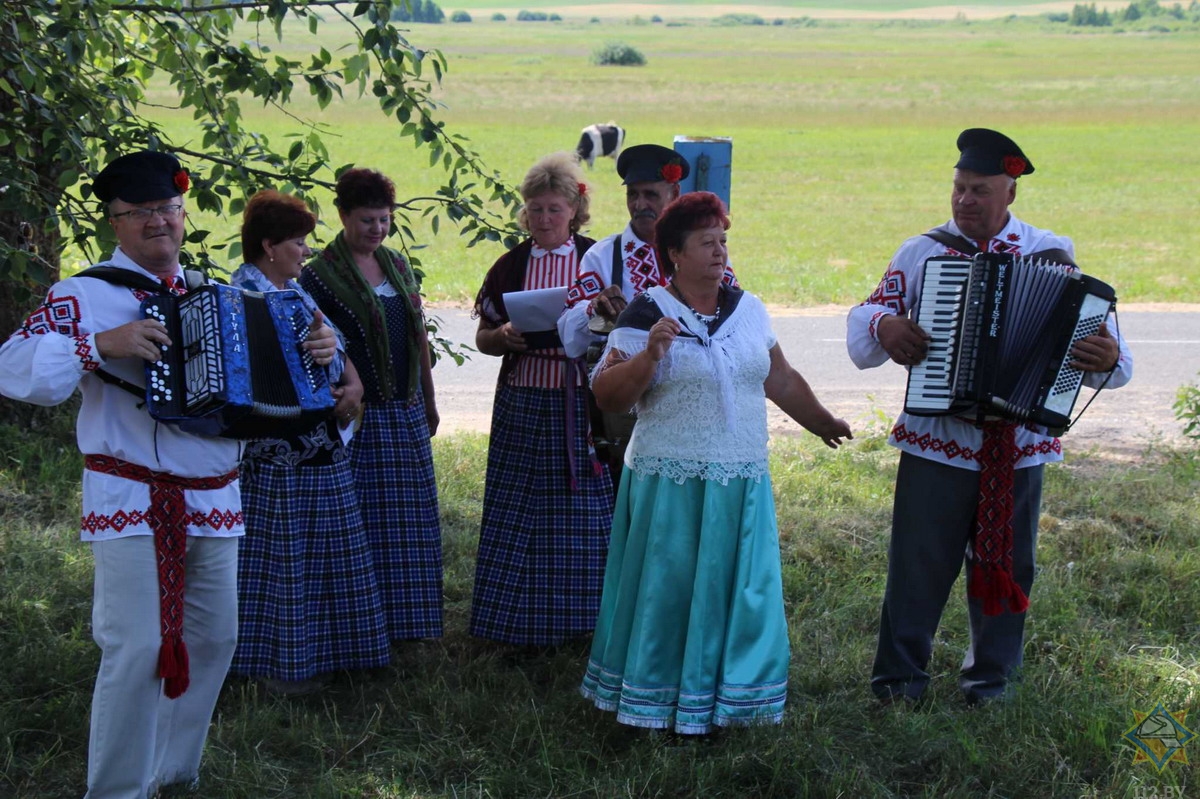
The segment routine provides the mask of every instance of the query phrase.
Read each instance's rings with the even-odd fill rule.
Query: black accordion
[[[141,305],[143,314],[164,324],[172,343],[163,347],[161,361],[146,363],[146,394],[150,415],[194,434],[242,439],[279,438],[306,432],[327,418],[335,404],[325,368],[317,365],[302,345],[307,336],[311,315],[297,292],[289,290],[261,293],[210,283],[181,296],[162,294],[146,298]]]
[[[998,417],[1045,428],[1050,435],[1059,435],[1069,429],[1071,412],[1081,388],[1084,373],[1069,366],[1071,348],[1078,340],[1095,333],[1117,303],[1112,287],[1069,266],[1007,254],[982,253],[972,257],[935,256],[925,262],[919,306],[914,310],[914,320],[931,338],[926,359],[910,368],[904,410],[912,415],[972,415],[976,417]]]

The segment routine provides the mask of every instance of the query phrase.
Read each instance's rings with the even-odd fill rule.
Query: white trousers
[[[90,727],[87,799],[148,799],[163,785],[195,781],[214,708],[236,646],[237,626],[236,570],[237,566],[237,538],[187,537],[183,638],[190,657],[190,687],[174,701],[163,694],[163,681],[156,675],[161,638],[157,560],[152,536],[139,536],[92,543],[95,571],[93,607],[93,638],[103,653],[93,696]]]

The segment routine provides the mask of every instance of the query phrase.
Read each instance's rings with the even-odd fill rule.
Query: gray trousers
[[[918,700],[929,682],[928,666],[936,630],[953,585],[963,567],[966,552],[975,524],[980,474],[902,452],[896,481],[886,589],[881,614],[877,651],[871,679],[872,690],[881,700],[900,696]],[[959,685],[969,702],[1003,695],[1013,672],[1022,666],[1025,614],[1004,613],[998,616],[983,616],[981,601],[969,598],[970,646],[962,663]],[[1036,540],[1043,478],[1042,465],[1017,470],[1014,477],[1013,568],[1015,580],[1029,596],[1034,577]]]

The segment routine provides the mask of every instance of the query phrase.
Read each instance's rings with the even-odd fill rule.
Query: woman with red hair
[[[721,199],[707,191],[685,194],[665,208],[655,227],[659,258],[671,281],[637,296],[622,313],[593,376],[592,387],[601,409],[616,412],[636,407],[638,413],[619,487],[600,611],[582,692],[600,709],[616,711],[619,723],[703,735],[720,726],[780,722],[786,697],[789,653],[775,513],[768,469],[766,398],[833,448],[852,435],[848,424],[830,414],[782,353],[761,300],[722,283],[727,263],[726,231],[730,223]]]

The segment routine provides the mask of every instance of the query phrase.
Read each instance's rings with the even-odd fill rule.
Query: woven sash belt
[[[187,478],[156,471],[109,456],[88,454],[85,458],[85,468],[98,473],[114,475],[148,485],[150,489],[149,525],[153,533],[158,569],[161,644],[158,662],[158,676],[164,680],[164,694],[172,700],[186,692],[189,682],[188,654],[183,638],[183,621],[187,515],[184,500],[184,489],[209,490],[223,488],[238,478],[236,469],[225,475],[205,478]]]

